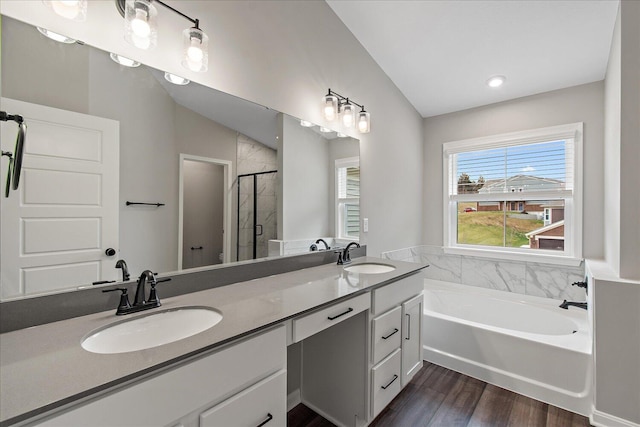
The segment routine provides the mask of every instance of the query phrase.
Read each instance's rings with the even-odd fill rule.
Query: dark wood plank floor
[[[424,367],[407,386],[373,422],[371,427],[402,427],[425,426],[458,427],[496,427],[500,426],[521,427],[590,427],[588,418],[535,400],[430,363],[426,362]],[[298,405],[288,413],[288,427],[328,427],[335,426],[303,405]]]

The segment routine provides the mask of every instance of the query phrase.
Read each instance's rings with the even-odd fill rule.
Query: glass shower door
[[[277,171],[262,172],[242,175],[238,175],[238,188],[237,261],[261,258],[268,256],[268,241],[277,237],[277,207],[276,184]]]

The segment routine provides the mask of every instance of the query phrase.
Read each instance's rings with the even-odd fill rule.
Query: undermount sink
[[[83,339],[81,344],[84,349],[90,352],[104,354],[114,354],[142,350],[166,344],[189,337],[204,331],[214,326],[222,320],[222,314],[213,309],[205,307],[183,307],[174,309],[165,310],[130,320],[126,320],[92,331]]]
[[[367,274],[376,274],[387,273],[395,270],[396,268],[390,265],[377,263],[362,263],[360,264],[355,264],[350,266],[344,267],[344,270],[352,273]]]

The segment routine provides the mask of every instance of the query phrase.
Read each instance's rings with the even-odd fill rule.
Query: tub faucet
[[[316,240],[315,244],[323,243],[325,247],[325,250],[327,250],[331,249],[329,245],[321,238],[320,238]]]
[[[358,249],[360,247],[359,243],[355,242],[351,242],[346,246],[340,256],[340,254],[339,253],[337,265],[342,265],[351,263],[350,252],[350,248],[355,245]]]
[[[587,302],[576,302],[568,301],[565,299],[561,305],[559,307],[564,309],[568,309],[569,306],[573,306],[587,310]]]
[[[130,279],[130,275],[128,269],[127,264],[124,259],[119,259],[114,267],[122,269],[123,282],[128,280]]]

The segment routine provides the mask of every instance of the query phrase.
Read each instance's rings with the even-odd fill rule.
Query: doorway
[[[232,162],[216,159],[180,154],[180,171],[178,269],[184,269],[193,268],[229,262],[230,258],[230,241],[228,221],[230,220],[230,203],[229,198],[231,194],[229,186]]]

